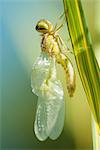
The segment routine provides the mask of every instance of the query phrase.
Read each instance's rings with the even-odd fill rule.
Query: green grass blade
[[[93,51],[90,35],[88,29],[84,15],[83,8],[82,10],[82,5],[80,0],[63,0],[65,12],[66,20],[70,36],[72,44],[75,57],[78,69],[83,86],[86,93],[88,102],[92,113],[96,122],[99,133],[100,131],[100,72],[98,64]]]

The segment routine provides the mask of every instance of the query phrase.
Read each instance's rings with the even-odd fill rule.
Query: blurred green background
[[[63,5],[62,0],[4,0],[0,0],[0,96],[1,94],[0,101],[0,119],[1,149],[27,149],[27,150],[31,149],[35,150],[40,149],[61,149],[59,150],[68,149],[76,149],[80,150],[83,149],[92,150],[92,143],[91,120],[91,116],[84,91],[78,74],[74,58],[70,53],[69,56],[71,58],[75,68],[77,84],[76,91],[73,98],[69,98],[67,92],[66,86],[65,75],[63,69],[57,64],[58,73],[58,77],[62,82],[64,86],[65,97],[66,105],[66,112],[64,129],[61,135],[57,140],[53,141],[49,139],[43,142],[39,142],[36,138],[33,131],[33,125],[35,114],[36,108],[37,98],[31,91],[30,80],[32,64],[40,54],[40,44],[41,38],[35,29],[37,21],[44,18],[50,20],[54,24],[56,23],[57,19],[63,12]],[[84,9],[92,38],[94,50],[99,63],[100,65],[100,21],[99,17],[100,11],[100,0],[82,0]],[[60,34],[64,41],[69,39],[66,24],[60,32]],[[71,49],[70,40],[67,44]],[[61,77],[61,71],[63,72]]]

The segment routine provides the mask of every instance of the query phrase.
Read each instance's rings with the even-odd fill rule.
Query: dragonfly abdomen
[[[56,56],[57,62],[62,65],[62,66],[64,69],[66,73],[66,77],[67,89],[70,97],[72,97],[74,93],[76,85],[75,84],[75,74],[71,61],[68,59],[69,58],[64,55],[65,54],[59,53],[59,56]]]

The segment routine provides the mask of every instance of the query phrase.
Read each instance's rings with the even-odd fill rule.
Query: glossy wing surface
[[[46,100],[47,99],[43,99],[43,97],[39,97],[38,100],[37,107],[36,118],[35,116],[34,130],[37,137],[40,141],[42,141],[46,140],[47,136],[48,138],[47,129],[47,117],[46,106],[46,102],[45,104]]]
[[[54,127],[53,127],[51,132],[49,136],[52,140],[53,138],[53,140],[58,138],[62,131],[64,126],[65,112],[65,103],[63,102],[59,111],[57,119],[55,124]],[[59,99],[58,98],[58,100],[59,100]]]
[[[62,130],[64,123],[64,103],[63,92],[62,87],[60,82],[55,80],[55,81],[50,80],[49,79],[48,84],[43,84],[41,88],[42,92],[41,93],[41,97],[39,97],[38,103],[36,116],[35,123],[35,133],[39,140],[45,140],[48,136],[52,139],[56,139],[58,137]]]
[[[58,137],[62,130],[64,122],[64,95],[62,86],[59,80],[57,80],[56,75],[55,59],[50,59],[47,57],[45,57],[43,53],[42,53],[40,57],[36,60],[35,64],[33,65],[32,74],[31,80],[32,90],[38,97],[37,110],[36,114],[34,127],[35,133],[38,139],[42,141],[49,137],[52,139],[56,139]]]
[[[48,97],[45,99],[47,99],[46,103],[47,115],[47,126],[48,134],[51,139],[56,139],[60,134],[63,128],[64,124],[64,103],[63,90],[60,82],[55,80],[56,81],[49,81],[48,85],[50,89],[49,88],[49,92],[48,94],[47,92],[45,97]]]
[[[40,87],[44,81],[47,77],[49,73],[50,63],[51,65],[51,59],[49,59],[49,57],[43,52],[42,51],[40,57],[38,57],[34,64],[33,63],[31,78],[31,82],[32,92],[38,96],[40,92]]]

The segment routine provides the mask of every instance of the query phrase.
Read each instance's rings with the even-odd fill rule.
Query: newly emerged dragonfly
[[[42,141],[47,139],[49,137],[54,140],[55,139],[59,136],[63,128],[64,122],[64,111],[65,113],[64,97],[63,88],[61,82],[57,79],[56,74],[56,63],[57,63],[61,64],[65,71],[66,77],[66,81],[68,92],[70,97],[72,97],[75,90],[75,75],[74,71],[73,66],[70,60],[66,55],[64,51],[68,50],[65,45],[63,41],[59,35],[58,32],[62,25],[58,27],[57,25],[53,28],[52,24],[47,20],[41,20],[37,23],[36,28],[36,30],[41,33],[42,38],[41,47],[41,53],[40,57],[38,57],[32,68],[32,73],[31,80],[32,92],[38,96],[37,110],[35,120],[34,127],[35,133],[38,139]]]

